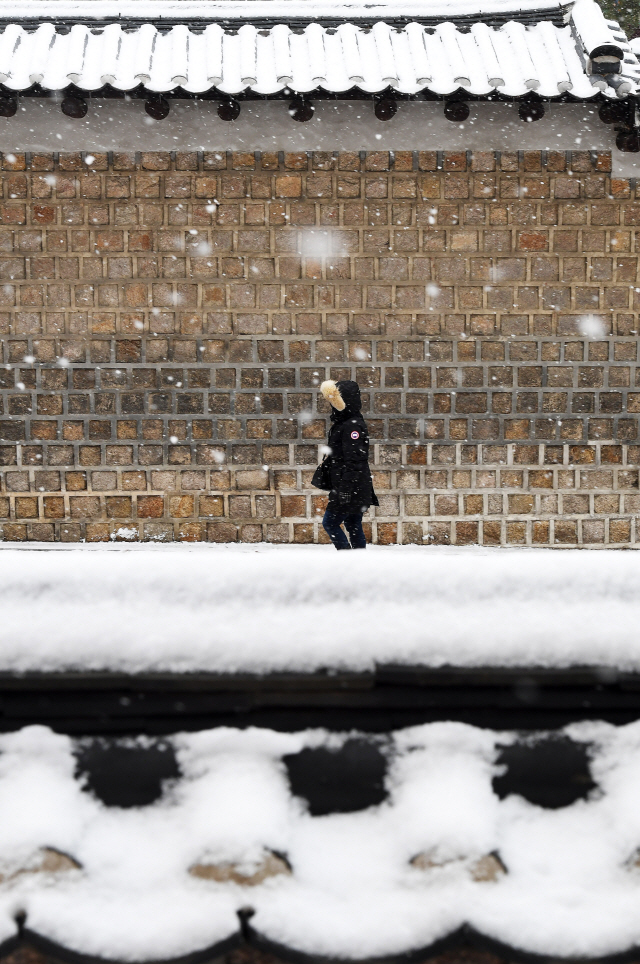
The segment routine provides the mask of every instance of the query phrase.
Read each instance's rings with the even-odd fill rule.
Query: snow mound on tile
[[[596,791],[570,805],[550,811],[514,795],[499,799],[492,788],[499,748],[516,740],[515,734],[497,733],[455,723],[439,723],[399,731],[387,738],[387,797],[381,804],[355,812],[312,817],[304,801],[291,795],[282,757],[308,747],[337,747],[345,737],[319,730],[292,734],[224,729],[172,737],[182,775],[155,804],[140,808],[106,807],[85,790],[74,773],[73,741],[39,726],[0,737],[0,860],[18,862],[38,847],[55,847],[70,854],[82,867],[60,875],[26,874],[0,885],[0,935],[11,933],[16,910],[25,910],[27,928],[72,950],[109,959],[140,961],[165,959],[212,947],[237,933],[239,909],[252,909],[251,925],[265,939],[297,951],[341,959],[362,959],[423,949],[467,924],[485,935],[518,949],[554,957],[599,957],[640,945],[640,871],[629,863],[640,844],[640,723],[618,728],[602,723],[573,724],[564,734],[588,745]],[[249,862],[266,849],[284,854],[292,870],[251,887],[194,878],[187,869],[206,852],[212,859]],[[468,871],[469,859],[496,852],[508,871],[492,881],[475,881]],[[438,853],[440,864],[424,870],[411,865],[412,857],[425,852]]]

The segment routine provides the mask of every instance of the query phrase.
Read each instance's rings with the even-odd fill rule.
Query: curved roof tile
[[[97,91],[106,85],[127,92],[141,85],[153,92],[168,92],[180,88],[197,95],[218,88],[227,94],[254,93],[271,96],[288,90],[306,94],[319,88],[330,93],[341,93],[356,87],[373,94],[389,89],[408,96],[427,91],[442,97],[460,91],[477,98],[498,93],[516,98],[534,93],[549,99],[568,93],[576,99],[589,99],[603,90],[611,97],[623,97],[639,88],[640,64],[616,24],[606,21],[595,0],[579,0],[558,24],[556,7],[538,7],[537,17],[522,9],[504,24],[478,18],[471,26],[451,17],[433,26],[412,18],[413,5],[361,8],[376,22],[361,24],[347,5],[255,0],[250,6],[251,22],[235,20],[237,2],[224,0],[216,7],[218,22],[207,23],[184,17],[183,22],[164,25],[158,20],[156,6],[147,2],[128,7],[123,23],[92,24],[91,16],[105,16],[104,2],[60,4],[55,21],[31,22],[52,15],[47,0],[36,7],[28,0],[11,8],[15,19],[7,23],[0,39],[0,81],[13,91],[26,91],[37,83],[47,90],[60,90],[72,84],[86,91]],[[592,71],[591,57],[612,57],[613,76]],[[327,20],[348,10],[350,18],[333,25]],[[280,22],[281,8],[287,5],[291,25]],[[183,10],[178,1],[164,5],[176,15]],[[272,11],[268,23],[261,22],[264,7]],[[317,17],[316,21],[296,24],[295,18]],[[198,9],[211,16],[207,2]],[[397,24],[397,17],[409,16],[408,22]],[[140,23],[140,15],[156,19]],[[70,18],[62,27],[59,18]]]

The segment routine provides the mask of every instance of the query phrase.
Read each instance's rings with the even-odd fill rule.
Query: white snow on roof
[[[269,16],[268,26],[246,22],[230,32],[218,23],[210,23],[195,32],[184,23],[160,30],[150,22],[133,28],[116,22],[96,28],[77,21],[68,32],[58,32],[49,21],[25,30],[16,17],[0,37],[0,84],[20,92],[38,83],[48,90],[62,90],[72,83],[87,91],[98,91],[107,84],[126,92],[142,85],[150,91],[167,92],[180,87],[191,93],[202,93],[215,88],[230,95],[248,91],[264,95],[289,90],[305,93],[321,88],[336,94],[356,87],[370,94],[391,88],[407,95],[426,90],[442,96],[461,90],[479,98],[497,92],[513,98],[534,92],[545,99],[568,93],[577,98],[591,98],[601,90],[612,96],[624,96],[638,89],[640,66],[625,39],[620,40],[594,0],[579,0],[573,10],[573,20],[565,26],[556,26],[540,12],[540,21],[527,24],[513,20],[496,27],[479,21],[468,30],[449,20],[429,28],[415,21],[396,27],[380,19],[371,27],[357,25],[357,17],[333,27],[314,23],[295,29],[279,21],[279,9],[290,0],[270,3],[253,0],[250,9],[254,20]],[[589,55],[604,46],[623,57],[622,72],[608,81],[601,75],[589,75]],[[327,9],[299,3],[288,16],[327,16]],[[224,0],[216,5],[220,20],[225,18]],[[369,17],[384,14],[376,8],[363,8]],[[386,7],[386,16],[400,16],[396,8]],[[25,2],[19,7],[28,20]],[[346,9],[330,16],[346,16]],[[38,16],[46,15],[41,4]]]
[[[543,16],[564,11],[571,5],[567,0],[465,0],[332,0],[227,0],[14,0],[0,0],[0,20],[44,19],[95,20],[160,20],[167,19],[188,22],[202,20],[218,21],[228,19],[250,20],[257,18],[286,22],[292,18],[313,19],[323,17],[343,19],[409,18],[413,17],[445,20],[468,16],[479,19],[495,16],[506,19],[511,14],[516,18],[541,12]]]
[[[25,911],[27,929],[71,950],[119,961],[161,960],[208,948],[238,933],[238,910],[253,909],[252,928],[265,939],[308,954],[361,960],[426,948],[464,925],[515,948],[554,957],[595,958],[640,945],[640,871],[636,860],[640,839],[640,724],[577,723],[565,731],[572,739],[590,744],[590,771],[599,788],[589,796],[559,809],[545,809],[513,794],[500,800],[492,787],[499,747],[513,743],[515,734],[490,732],[454,722],[418,726],[390,736],[386,801],[360,811],[311,817],[303,800],[292,797],[281,757],[309,746],[339,747],[345,737],[320,731],[286,734],[263,730],[221,729],[173,737],[182,775],[155,804],[130,810],[104,806],[75,778],[72,740],[37,726],[0,737],[0,938],[14,934],[16,910]],[[292,872],[270,876],[254,886],[195,877],[188,872],[194,864],[231,865],[248,877],[269,851],[287,858]],[[80,867],[54,873],[35,870],[44,847],[69,855]],[[484,875],[473,869],[490,854],[497,854],[507,872]]]
[[[369,671],[379,664],[528,667],[610,666],[629,671],[640,671],[640,553],[611,550],[579,553],[545,550],[427,547],[368,548],[365,552],[336,553],[333,547],[154,546],[140,545],[41,551],[0,548],[0,672],[63,671],[262,673],[327,669]]]

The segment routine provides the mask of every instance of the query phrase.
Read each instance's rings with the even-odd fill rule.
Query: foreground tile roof
[[[107,85],[121,92],[141,87],[154,92],[185,91],[196,94],[216,90],[229,94],[248,92],[260,95],[321,90],[337,94],[355,89],[374,94],[390,89],[409,96],[425,92],[441,97],[455,92],[481,98],[492,95],[591,98],[602,92],[609,97],[624,97],[639,90],[640,66],[619,26],[605,19],[595,0],[581,0],[569,7],[522,0],[518,8],[495,0],[474,14],[472,4],[427,6],[411,1],[398,4],[306,3],[299,0],[255,0],[250,5],[236,0],[197,3],[190,0],[120,4],[106,0],[23,0],[17,3],[0,0],[0,21],[6,25],[0,39],[0,82],[12,91],[27,91],[35,85],[57,92],[73,84],[85,91],[99,91]]]
[[[326,959],[359,961],[410,954],[423,961],[440,943],[465,929],[510,950],[508,960],[533,954],[553,958],[600,958],[637,948],[640,943],[640,824],[637,775],[640,764],[640,723],[618,728],[602,723],[578,723],[561,732],[519,735],[442,722],[379,735],[222,728],[160,739],[69,739],[37,725],[0,737],[0,939],[6,951],[17,932],[48,947],[56,958],[132,961],[212,960],[242,936],[293,961]]]

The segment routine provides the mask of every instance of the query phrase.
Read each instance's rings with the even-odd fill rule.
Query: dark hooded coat
[[[370,506],[379,504],[374,490],[368,462],[369,446],[368,430],[361,412],[361,399],[359,386],[355,381],[344,380],[336,383],[345,405],[343,412],[332,408],[331,420],[332,424],[328,438],[328,445],[331,450],[331,488],[328,507],[331,511],[343,510],[347,508],[364,511]],[[340,493],[348,495],[348,500],[340,500]]]

